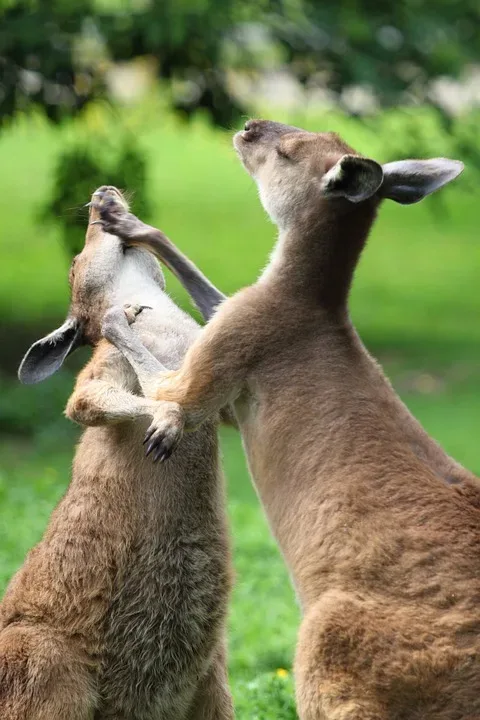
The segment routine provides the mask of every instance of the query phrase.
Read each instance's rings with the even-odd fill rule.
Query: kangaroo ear
[[[34,343],[27,352],[20,365],[18,372],[19,380],[25,384],[34,384],[42,381],[57,371],[61,366],[67,356],[82,344],[82,328],[79,322],[73,318],[67,318],[63,325],[45,337]]]
[[[372,160],[354,155],[345,155],[323,176],[322,185],[325,196],[330,197],[343,197],[352,202],[357,203],[367,199],[374,195],[382,184],[383,172],[381,165]]]
[[[402,204],[409,204],[417,202],[456,178],[464,169],[463,162],[441,158],[425,160],[407,160],[388,163],[383,166],[384,180],[380,190],[381,196],[395,201]]]

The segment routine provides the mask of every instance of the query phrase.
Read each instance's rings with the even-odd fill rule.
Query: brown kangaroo
[[[303,613],[295,661],[297,704],[301,720],[478,720],[480,716],[480,481],[443,452],[407,410],[357,336],[349,318],[347,303],[353,273],[382,199],[388,198],[403,204],[414,203],[456,177],[464,166],[446,159],[401,161],[384,165],[358,155],[334,133],[312,133],[270,121],[249,121],[233,142],[243,164],[258,184],[261,201],[281,232],[269,265],[257,282],[224,302],[187,352],[181,369],[159,376],[153,397],[166,402],[169,420],[160,422],[154,440],[163,453],[172,449],[185,428],[192,431],[229,401],[233,401],[252,475],[270,523],[291,572]],[[127,245],[142,245],[162,255],[164,241],[155,231],[107,202],[101,215],[106,229],[123,238]]]
[[[0,608],[0,719],[9,720],[231,720],[234,714],[226,676],[225,621],[231,582],[230,559],[215,417],[186,439],[168,465],[154,465],[142,455],[141,440],[160,405],[145,396],[150,379],[166,368],[178,367],[199,326],[166,296],[163,275],[151,254],[136,248],[125,249],[119,239],[104,232],[96,222],[98,211],[92,207],[85,247],[73,263],[70,276],[72,299],[68,317],[62,327],[32,345],[18,372],[23,382],[38,382],[59,368],[66,356],[81,343],[94,346],[93,357],[81,372],[66,411],[68,417],[88,427],[77,448],[69,490],[52,515],[47,531],[11,582]],[[136,373],[118,349],[100,337],[102,329],[127,355],[130,338],[141,337],[143,352]],[[206,318],[221,299],[198,274],[197,291]],[[124,208],[124,200],[115,188],[103,187],[100,194]],[[131,331],[122,304],[130,303],[127,315],[130,321],[143,309]]]

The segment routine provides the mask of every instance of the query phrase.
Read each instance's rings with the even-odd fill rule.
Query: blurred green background
[[[78,430],[61,416],[76,373],[89,352],[72,357],[61,372],[38,387],[20,387],[15,370],[28,344],[61,323],[68,304],[67,274],[71,256],[82,241],[86,218],[83,206],[96,186],[110,182],[129,191],[135,212],[163,229],[226,294],[256,279],[274,242],[275,230],[261,209],[253,182],[242,169],[231,147],[231,132],[252,114],[287,121],[315,130],[336,130],[359,151],[383,161],[408,157],[451,156],[465,161],[467,171],[452,186],[415,207],[384,205],[356,276],[351,305],[353,318],[367,347],[382,361],[398,392],[431,434],[460,461],[479,474],[480,302],[477,277],[480,265],[477,212],[480,171],[480,77],[478,28],[480,9],[476,2],[406,0],[394,3],[273,0],[91,1],[4,0],[0,13],[0,209],[0,350],[0,583],[2,588],[42,533],[53,506],[66,489]],[[230,668],[239,718],[295,718],[291,669],[298,614],[290,584],[250,483],[236,432],[222,431],[237,579],[230,619]],[[170,294],[187,309],[190,303],[176,281],[168,277]]]

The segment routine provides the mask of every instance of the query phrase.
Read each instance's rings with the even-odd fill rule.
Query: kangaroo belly
[[[140,707],[156,706],[160,699],[164,709],[177,704],[182,695],[188,698],[207,665],[220,631],[225,612],[228,586],[224,562],[220,550],[215,558],[205,538],[185,539],[182,549],[170,547],[160,543],[157,548],[142,548],[132,555],[132,567],[112,605],[106,634],[104,660],[99,692],[105,703],[127,713],[132,713]]]
[[[173,464],[162,473],[162,477],[146,486],[142,513],[125,560],[125,565],[118,577],[106,624],[102,669],[99,681],[99,693],[105,706],[129,717],[144,717],[138,712],[141,707],[146,717],[154,716],[153,708],[166,713],[189,702],[199,677],[203,674],[222,630],[230,587],[229,550],[223,509],[221,477],[217,469],[215,428],[207,426],[197,433],[189,434],[182,442]],[[203,456],[199,457],[198,444],[203,448]],[[195,456],[195,476],[192,468]]]

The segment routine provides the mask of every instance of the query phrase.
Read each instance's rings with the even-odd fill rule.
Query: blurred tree
[[[283,45],[287,54],[287,62],[292,62],[299,77],[305,81],[320,71],[328,78],[328,86],[338,92],[350,85],[366,85],[374,88],[380,104],[391,105],[408,98],[424,102],[430,81],[444,75],[458,77],[469,63],[478,63],[480,48],[479,36],[477,31],[480,21],[480,3],[476,0],[402,0],[398,3],[394,0],[330,0],[322,2],[315,0],[300,0],[292,3],[287,0],[270,0],[270,25],[275,36]]]
[[[159,74],[182,90],[172,94],[172,105],[187,115],[204,107],[217,125],[230,126],[242,111],[227,80],[228,48],[234,48],[235,66],[254,70],[259,55],[251,51],[252,31],[261,26],[267,42],[278,50],[277,57],[304,83],[318,83],[337,93],[341,103],[343,90],[355,84],[373,87],[379,104],[390,105],[406,99],[436,101],[427,94],[431,80],[443,75],[458,76],[467,64],[478,62],[480,10],[479,0],[382,0],[176,0],[4,0],[0,15],[0,121],[33,102],[42,105],[52,120],[73,113],[104,91],[105,60],[119,61],[147,55],[158,59]]]
[[[216,124],[226,126],[234,122],[240,109],[227,90],[225,75],[221,61],[222,37],[234,20],[235,0],[134,0],[127,2],[120,0],[2,0],[6,4],[0,11],[0,121],[31,104],[38,104],[44,107],[49,117],[54,120],[75,112],[104,92],[104,72],[107,60],[121,61],[147,55],[158,59],[160,76],[169,80],[177,79],[183,81],[188,94],[173,101],[176,108],[188,114],[198,108],[205,108]]]
[[[88,0],[18,0],[3,0],[5,6],[0,12],[0,121],[33,104],[41,105],[52,120],[58,120],[63,114],[77,110],[93,96],[94,89],[90,81],[79,86],[77,78],[82,69],[77,65],[74,52],[75,40],[81,31],[84,17],[93,12],[92,3]]]
[[[70,257],[80,252],[84,245],[86,221],[88,214],[87,208],[80,210],[95,189],[104,184],[110,184],[124,190],[128,193],[130,188],[135,188],[135,195],[131,196],[132,211],[144,218],[148,217],[150,209],[147,197],[147,163],[143,153],[131,137],[126,136],[118,148],[118,140],[110,143],[105,137],[100,144],[97,139],[91,142],[81,141],[66,149],[60,156],[54,173],[55,183],[51,199],[41,212],[40,219],[46,222],[53,222],[60,225],[64,245]]]

